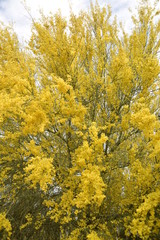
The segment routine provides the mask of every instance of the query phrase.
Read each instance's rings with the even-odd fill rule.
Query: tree
[[[0,43],[0,110],[1,114],[0,121],[0,184],[1,200],[0,229],[1,239],[78,239],[158,239],[160,234],[160,216],[159,163],[160,125],[157,115],[159,111],[159,74],[160,20],[155,21],[158,12],[156,6],[152,7],[146,1],[142,1],[143,5],[139,5],[137,18],[133,17],[134,26],[130,36],[117,24],[116,20],[111,21],[111,12],[110,7],[102,8],[97,4],[91,6],[89,12],[82,12],[77,16],[71,13],[69,23],[58,13],[53,16],[46,17],[42,14],[40,22],[33,22],[32,36],[28,48],[21,48],[17,38],[12,29],[1,26]]]

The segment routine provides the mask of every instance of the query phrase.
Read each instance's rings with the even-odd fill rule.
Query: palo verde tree
[[[26,48],[22,48],[13,30],[1,25],[0,32],[0,167],[0,238],[16,240],[55,239],[81,240],[148,239],[159,239],[160,233],[160,123],[156,113],[160,111],[159,107],[160,81],[159,77],[160,69],[159,59],[160,41],[160,22],[156,5],[150,6],[148,1],[142,1],[138,8],[136,17],[133,16],[133,28],[130,36],[117,23],[116,18],[111,22],[111,9],[91,4],[89,12],[80,12],[78,16],[71,12],[69,21],[62,17],[60,13],[47,17],[42,14],[40,21],[33,21],[32,34],[29,44]]]

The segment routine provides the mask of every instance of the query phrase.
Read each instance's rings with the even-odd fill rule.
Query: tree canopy
[[[54,15],[46,16],[42,13],[39,21],[33,20],[32,35],[27,47],[21,47],[13,28],[1,25],[0,30],[0,206],[0,239],[23,240],[34,239],[51,240],[77,240],[154,239],[159,239],[160,233],[160,121],[158,117],[159,112],[160,76],[159,52],[160,48],[160,21],[158,17],[159,13],[156,4],[151,7],[147,1],[142,1],[137,10],[137,15],[133,17],[133,25],[130,35],[112,17],[110,7],[100,7],[98,3],[91,5],[89,11],[83,11],[76,15],[71,11],[69,20],[65,19],[59,12]]]

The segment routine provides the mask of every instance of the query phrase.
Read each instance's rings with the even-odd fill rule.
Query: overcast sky
[[[21,0],[0,0],[0,21],[4,22],[5,24],[9,23],[13,23],[14,28],[18,35],[20,40],[28,40],[30,36],[30,32],[31,20],[28,14],[23,5]],[[71,5],[74,12],[78,14],[79,10],[86,9],[89,7],[90,1],[88,0],[26,0],[26,5],[31,8],[31,13],[34,18],[38,18],[39,14],[38,9],[43,9],[44,13],[47,14],[50,12],[56,12],[60,8],[63,15],[68,16],[69,14],[70,8],[69,6]],[[122,20],[128,30],[131,26],[130,13],[128,10],[129,8],[134,9],[137,2],[136,0],[98,0],[99,3],[101,6],[111,4],[113,14],[117,14],[118,20]]]

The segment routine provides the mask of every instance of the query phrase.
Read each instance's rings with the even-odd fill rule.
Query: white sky
[[[0,20],[6,24],[13,22],[14,28],[18,35],[20,40],[28,40],[30,36],[30,32],[31,20],[28,14],[23,5],[21,0],[0,0]],[[74,12],[77,13],[83,9],[87,9],[90,3],[90,0],[26,0],[26,4],[30,7],[32,16],[37,19],[39,15],[39,8],[43,9],[44,13],[47,14],[51,12],[55,13],[59,9],[61,9],[62,15],[67,16],[69,15],[70,8],[69,5],[71,5]],[[120,20],[124,23],[127,30],[131,27],[130,13],[127,8],[130,8],[134,10],[137,2],[136,0],[98,0],[99,3],[101,6],[111,4],[113,14],[117,14],[118,20]]]

